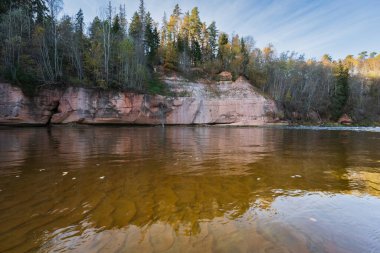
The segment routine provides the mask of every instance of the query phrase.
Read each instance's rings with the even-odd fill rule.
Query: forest
[[[191,80],[200,78],[216,81],[220,72],[225,71],[231,72],[234,79],[243,75],[256,88],[274,99],[284,110],[284,119],[295,121],[317,121],[326,122],[335,121],[345,112],[357,122],[365,124],[380,122],[380,53],[363,51],[356,55],[349,55],[343,59],[334,60],[327,54],[320,59],[307,59],[301,54],[294,52],[279,52],[270,44],[263,48],[256,47],[253,37],[247,37],[221,32],[215,22],[207,24],[201,20],[199,10],[196,6],[191,10],[182,10],[177,3],[169,15],[164,14],[160,22],[154,21],[142,0],[139,7],[132,17],[126,17],[126,6],[112,6],[111,1],[90,24],[85,24],[83,11],[79,9],[74,18],[63,14],[63,0],[1,0],[0,5],[0,78],[5,81],[9,81],[31,93],[48,85],[60,86],[69,85],[106,89],[129,90],[142,93],[160,92],[160,81],[157,75],[157,68],[166,72],[175,72]]]

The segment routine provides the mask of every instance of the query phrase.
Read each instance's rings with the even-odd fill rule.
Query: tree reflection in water
[[[163,129],[156,127],[143,128],[97,127],[54,127],[49,130],[36,128],[0,130],[0,222],[0,251],[18,252],[38,250],[47,252],[63,250],[101,252],[183,251],[206,252],[210,251],[299,252],[346,252],[348,248],[353,252],[365,252],[368,248],[379,249],[379,242],[374,239],[378,231],[375,224],[380,222],[373,210],[380,208],[379,191],[379,156],[377,152],[378,140],[375,133],[311,131],[255,128],[207,128],[171,127]],[[350,226],[356,227],[361,233],[350,232]]]

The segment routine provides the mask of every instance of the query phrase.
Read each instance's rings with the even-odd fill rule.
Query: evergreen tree
[[[129,28],[129,36],[137,43],[141,43],[141,39],[142,25],[140,17],[138,13],[136,12],[135,12],[132,18]]]
[[[366,51],[362,51],[364,52],[360,52],[359,55],[359,59],[361,60],[365,60],[368,56],[368,52]]]
[[[11,10],[12,6],[11,2],[12,4],[12,1],[10,0],[4,0],[0,1],[0,14],[4,14]]]
[[[207,28],[209,36],[208,39],[208,44],[210,47],[210,58],[212,61],[215,57],[217,53],[217,41],[218,31],[216,27],[216,23],[213,21]]]
[[[112,29],[112,33],[117,36],[123,35],[122,34],[122,29],[120,20],[119,15],[116,15],[113,20]]]
[[[76,15],[75,22],[75,32],[81,37],[79,38],[83,38],[84,30],[84,17],[82,9],[80,9]]]
[[[120,5],[119,10],[119,12],[120,24],[123,35],[123,37],[125,37],[127,28],[127,23],[126,12],[125,5]]]
[[[249,62],[249,53],[246,45],[245,40],[244,38],[241,38],[240,47],[240,51],[242,59],[241,71],[242,72],[238,74],[241,74],[246,75],[247,70]]]
[[[102,21],[96,16],[92,22],[89,27],[89,45],[87,51],[86,49],[84,54],[85,70],[88,78],[92,81],[95,86],[103,86],[102,76],[103,58],[102,35]]]
[[[32,7],[33,15],[35,19],[35,23],[38,24],[42,24],[44,20],[46,17],[48,9],[44,0],[33,0],[32,3]]]
[[[5,13],[11,10],[18,9],[20,8],[27,12],[33,20],[37,23],[41,24],[48,10],[46,6],[45,0],[1,0],[0,3],[0,15]]]
[[[150,13],[148,12],[145,19],[146,21],[145,35],[145,39],[147,47],[146,50],[148,57],[148,61],[151,65],[155,64],[155,61],[157,57],[157,53],[159,46],[159,34],[157,28],[153,23],[154,22],[150,15]]]
[[[145,0],[140,0],[139,10],[138,13],[140,20],[141,24],[140,37],[140,42],[142,42],[144,40],[145,36],[145,29],[146,21],[145,23],[146,11],[144,1]]]
[[[175,18],[180,18],[181,14],[182,16],[181,10],[178,4],[176,4],[173,11],[173,16],[177,17]]]
[[[84,75],[83,66],[83,62],[84,40],[84,18],[82,10],[80,9],[76,15],[75,19],[74,28],[74,36],[72,48],[72,52],[74,60],[74,65],[77,70],[78,80],[82,80]]]
[[[211,49],[209,43],[208,44],[209,39],[209,35],[206,23],[202,23],[201,32],[199,42],[201,50],[201,62],[204,62],[210,59],[211,57]]]
[[[192,43],[191,52],[192,61],[194,66],[197,66],[197,64],[201,63],[202,58],[202,54],[201,47],[198,41],[196,40],[195,39]]]
[[[347,68],[343,65],[341,61],[339,61],[338,65],[335,70],[335,76],[336,80],[335,87],[332,97],[331,102],[331,111],[333,119],[336,120],[343,114],[348,98],[349,90],[348,85],[349,73]]]

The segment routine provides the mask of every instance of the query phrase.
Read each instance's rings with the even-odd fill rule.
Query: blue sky
[[[177,2],[184,12],[195,6],[199,7],[201,19],[209,23],[215,19],[219,30],[232,34],[237,33],[244,36],[249,35],[253,36],[258,47],[262,47],[271,42],[279,52],[288,51],[294,51],[305,54],[307,58],[319,58],[325,53],[332,55],[335,59],[344,57],[349,54],[357,55],[361,51],[374,51],[380,53],[380,0],[233,0],[226,1],[214,0],[145,0],[146,6],[156,21],[161,21],[164,11],[169,15]],[[64,14],[73,15],[82,7],[87,22],[91,21],[93,17],[101,13],[101,8],[107,6],[108,0],[64,0]],[[125,4],[129,20],[138,5],[140,0],[113,0],[112,2],[115,7],[121,4]]]

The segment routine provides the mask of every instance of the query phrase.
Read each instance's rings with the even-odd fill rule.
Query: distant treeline
[[[79,10],[75,17],[65,16],[58,18],[63,6],[62,0],[1,0],[0,5],[0,30],[1,56],[0,73],[2,78],[13,82],[30,91],[47,84],[62,84],[77,85],[107,89],[125,89],[145,92],[157,84],[156,68],[179,72],[186,77],[216,79],[219,72],[226,71],[232,72],[233,78],[244,76],[255,86],[271,96],[284,108],[285,118],[297,121],[321,121],[335,120],[345,112],[359,122],[380,122],[380,54],[363,52],[356,57],[351,55],[340,61],[334,61],[326,54],[321,60],[307,59],[295,52],[277,53],[271,44],[262,49],[256,47],[252,37],[241,37],[237,34],[229,35],[218,30],[215,22],[208,24],[201,21],[197,6],[189,12],[183,12],[177,4],[169,17],[165,13],[161,23],[154,21],[141,0],[139,8],[130,19],[126,17],[125,6],[114,7],[109,3],[98,17],[93,20],[86,29],[83,11]]]

